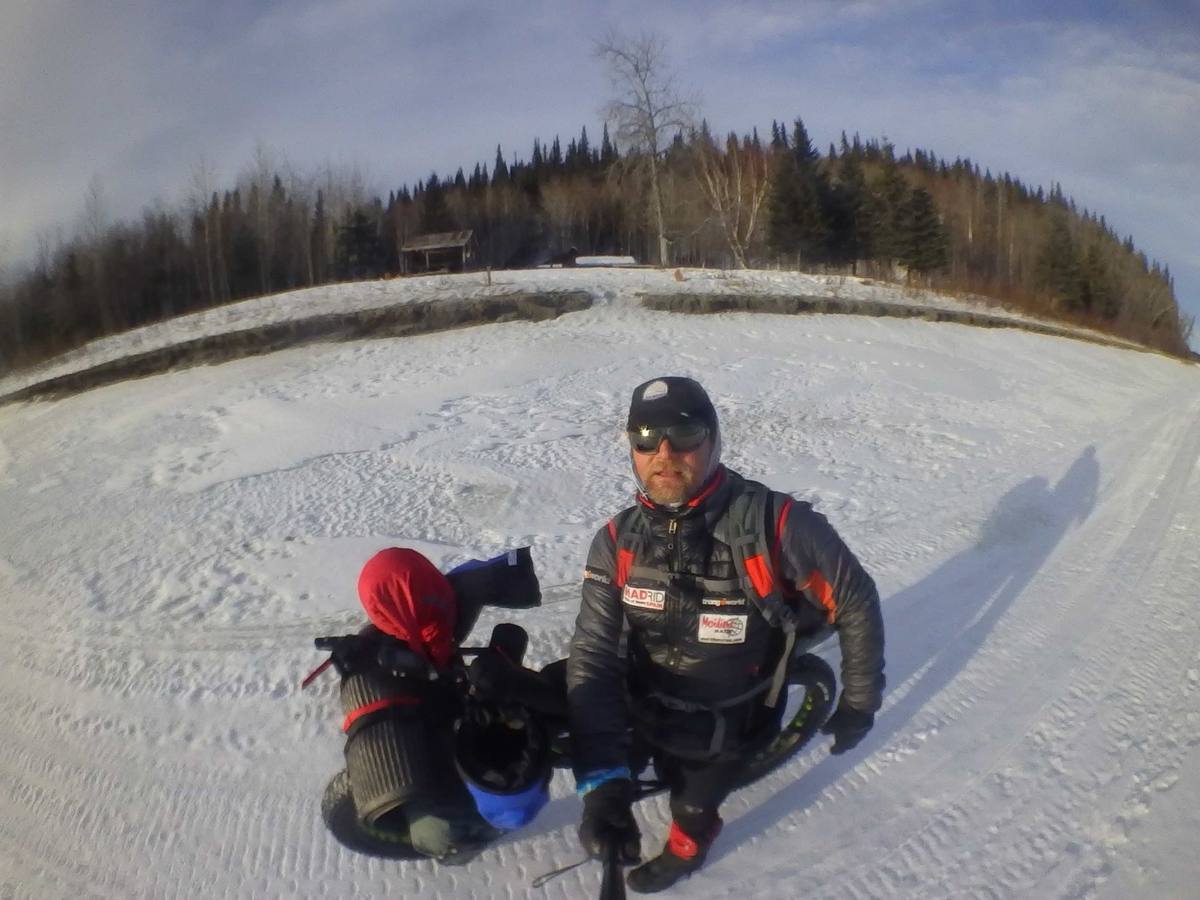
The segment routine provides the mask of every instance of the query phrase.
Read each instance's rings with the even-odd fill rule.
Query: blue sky
[[[222,186],[233,182],[260,142],[304,172],[323,164],[357,165],[380,192],[428,175],[491,161],[496,143],[526,158],[534,137],[575,136],[583,125],[598,138],[607,81],[590,53],[592,40],[608,27],[662,32],[681,85],[696,94],[713,129],[742,131],[801,116],[822,149],[845,131],[928,149],[949,160],[961,155],[1034,186],[1060,181],[1065,191],[1170,268],[1184,312],[1200,314],[1200,2],[988,2],[984,0],[755,0],[751,2],[531,2],[504,7],[445,0],[437,5],[384,0],[290,0],[286,2],[5,0],[0,18],[0,265],[29,256],[38,236],[78,228],[87,186],[96,178],[111,217],[129,217],[155,201],[177,206],[200,159],[208,161]]]

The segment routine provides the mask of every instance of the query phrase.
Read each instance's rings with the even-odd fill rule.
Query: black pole
[[[603,861],[604,872],[600,894],[600,900],[626,900],[626,892],[618,845],[615,841],[608,843]]]

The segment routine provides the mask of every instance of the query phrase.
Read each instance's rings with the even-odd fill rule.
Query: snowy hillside
[[[933,292],[841,275],[812,275],[796,272],[748,270],[735,272],[699,269],[661,270],[656,269],[584,268],[472,273],[337,284],[254,298],[174,318],[95,341],[34,368],[0,375],[0,403],[22,389],[132,358],[141,358],[185,345],[202,337],[251,333],[281,322],[327,322],[431,304],[512,297],[519,294],[584,292],[595,303],[636,302],[641,296],[795,298],[820,299],[851,313],[857,303],[898,310],[914,307],[1019,324],[1050,334],[1059,329],[1117,345],[1125,342],[1085,330],[1041,322],[977,300],[961,300]],[[152,363],[140,373],[163,371],[178,364],[175,359],[166,365]]]
[[[463,868],[372,860],[346,852],[322,830],[319,794],[342,761],[334,678],[300,694],[298,681],[319,659],[310,638],[356,627],[355,575],[369,554],[389,544],[417,547],[441,566],[531,543],[545,590],[545,607],[521,614],[537,664],[564,654],[576,611],[579,570],[591,534],[632,495],[620,426],[631,387],[654,374],[694,374],[709,388],[721,411],[728,465],[818,504],[864,561],[884,596],[889,687],[876,729],[856,752],[832,759],[824,742],[726,804],[726,826],[704,871],[664,897],[1195,897],[1200,806],[1200,370],[1164,358],[1029,334],[904,320],[735,314],[695,317],[641,310],[618,290],[592,309],[547,322],[499,324],[417,337],[313,346],[101,388],[60,401],[0,408],[0,897],[594,897],[599,867],[583,866],[535,891],[533,878],[576,859],[579,802],[562,774],[541,817]],[[639,806],[647,851],[658,851],[669,816],[661,798]],[[305,303],[342,303],[347,286],[309,293]],[[577,271],[527,277],[551,287],[587,277]],[[264,316],[295,314],[295,307],[275,300]]]

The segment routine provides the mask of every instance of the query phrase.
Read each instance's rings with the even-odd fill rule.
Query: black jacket
[[[657,691],[689,701],[717,703],[739,695],[769,676],[781,650],[782,636],[740,590],[713,590],[713,586],[735,578],[733,549],[713,537],[731,504],[754,484],[721,467],[699,498],[681,510],[671,511],[644,501],[617,517],[640,516],[644,538],[632,571],[621,567],[625,586],[620,586],[615,527],[611,522],[592,541],[585,572],[581,605],[571,646],[567,678],[574,767],[578,776],[628,764],[628,696],[632,688],[633,701]],[[843,698],[848,704],[867,713],[879,709],[883,684],[883,628],[876,586],[828,522],[808,504],[772,492],[781,520],[774,527],[774,563],[788,603],[815,625],[827,620],[838,632],[842,651]],[[627,637],[629,663],[619,654],[623,634]]]

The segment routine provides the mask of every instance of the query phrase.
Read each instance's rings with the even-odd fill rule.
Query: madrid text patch
[[[665,591],[646,588],[641,588],[625,585],[622,597],[624,603],[636,607],[655,610],[663,610],[665,605]]]
[[[741,643],[745,641],[748,618],[746,615],[729,615],[718,613],[702,613],[699,620],[699,641],[707,643]]]

